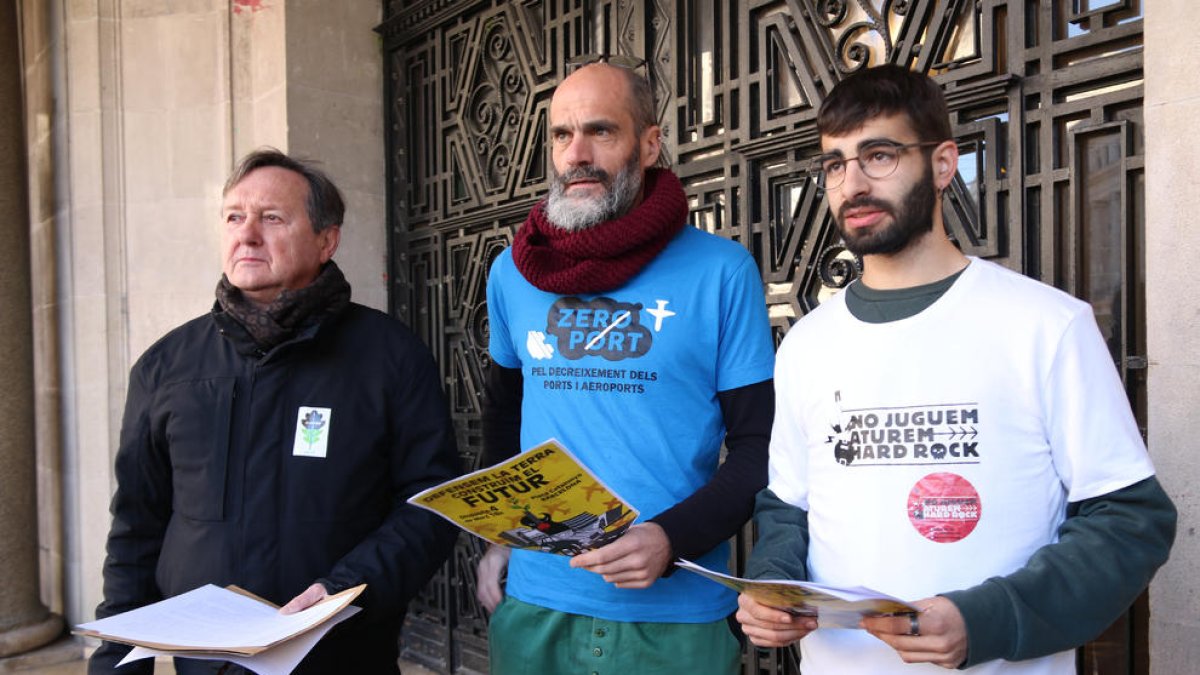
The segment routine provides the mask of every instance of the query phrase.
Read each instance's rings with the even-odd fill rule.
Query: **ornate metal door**
[[[392,310],[425,338],[441,365],[466,464],[477,468],[481,377],[487,362],[486,271],[545,188],[548,158],[545,145],[548,101],[569,57],[588,52],[622,53],[646,58],[668,151],[690,197],[692,225],[743,243],[759,261],[777,340],[798,318],[856,277],[856,262],[843,248],[818,191],[801,168],[817,148],[815,112],[826,92],[848,72],[887,61],[930,73],[945,87],[962,153],[958,174],[945,202],[949,230],[964,250],[1058,286],[1091,302],[1144,425],[1142,13],[1141,0],[385,0],[384,36],[388,137]],[[486,672],[486,620],[473,595],[476,542],[463,537],[453,558],[410,611],[404,652],[444,672]],[[1082,673],[1144,672],[1146,665],[1145,600],[1100,639],[1081,651]],[[745,672],[796,672],[792,652],[747,651]],[[749,545],[739,541],[737,565]]]

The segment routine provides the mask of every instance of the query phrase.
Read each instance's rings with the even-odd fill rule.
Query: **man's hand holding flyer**
[[[859,622],[863,617],[915,614],[920,611],[917,607],[897,598],[869,589],[860,587],[846,588],[792,580],[758,580],[741,578],[719,573],[685,560],[678,560],[676,566],[750,596],[759,603],[784,610],[794,614],[817,617],[822,628],[859,628]]]

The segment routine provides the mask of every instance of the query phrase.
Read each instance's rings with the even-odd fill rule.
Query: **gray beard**
[[[611,181],[608,173],[595,167],[585,166],[570,170],[561,175],[552,167],[552,179],[545,212],[548,220],[554,225],[568,232],[580,231],[619,217],[629,211],[641,187],[640,153],[634,152],[631,158]],[[570,197],[565,194],[567,183],[583,177],[598,179],[606,188],[602,195],[594,197]]]

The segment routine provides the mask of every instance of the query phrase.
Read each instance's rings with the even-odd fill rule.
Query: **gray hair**
[[[306,204],[306,210],[314,231],[318,233],[330,227],[342,225],[345,211],[344,200],[338,188],[324,172],[318,169],[309,161],[292,157],[274,148],[264,147],[250,153],[241,159],[227,180],[222,191],[223,196],[256,169],[267,167],[277,167],[292,171],[302,176],[308,184],[309,188]]]
[[[627,83],[630,109],[634,124],[635,133],[639,139],[643,132],[650,127],[659,125],[655,114],[655,105],[653,88],[648,78],[640,75],[632,69],[619,67]],[[667,166],[664,149],[660,147],[659,156],[656,160],[656,166]]]
[[[651,126],[657,125],[657,120],[655,116],[654,92],[648,79],[636,73],[633,69],[617,67],[626,80],[628,87],[630,110],[635,126],[635,131],[639,135]]]

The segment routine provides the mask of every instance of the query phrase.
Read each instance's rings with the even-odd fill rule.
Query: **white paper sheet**
[[[290,640],[252,656],[205,655],[189,654],[184,657],[205,660],[230,661],[260,675],[286,675],[292,672],[300,662],[326,633],[334,626],[360,611],[358,607],[349,606],[319,626]],[[120,661],[119,665],[146,658],[161,656],[182,656],[175,652],[153,650],[141,647],[134,647],[125,658]]]
[[[177,596],[111,617],[79,625],[76,629],[95,631],[118,641],[145,644],[149,643],[214,651],[238,648],[262,648],[316,625],[339,610],[344,603],[324,601],[295,614],[283,615],[270,605],[236,592],[209,584]]]

